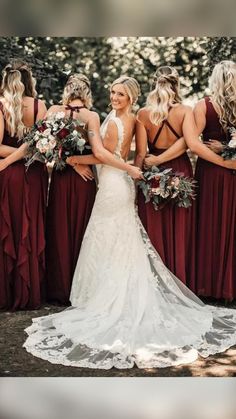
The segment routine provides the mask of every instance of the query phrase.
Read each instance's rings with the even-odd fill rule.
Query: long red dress
[[[20,309],[35,309],[40,307],[44,293],[45,281],[45,224],[46,208],[47,186],[48,177],[46,166],[38,162],[31,165],[27,171],[23,159],[12,164],[0,173],[0,308],[13,310]],[[5,129],[3,141],[2,144],[17,148],[21,145],[17,137],[11,137]],[[38,109],[38,102],[35,98],[34,105],[34,120],[36,120]],[[3,112],[3,106],[0,102],[0,108]]]
[[[195,267],[195,205],[186,209],[178,207],[171,202],[167,204],[161,209],[156,211],[151,202],[145,204],[145,199],[141,190],[138,190],[138,208],[139,216],[149,236],[152,243],[161,257],[166,266],[180,279],[191,288],[194,283]],[[192,167],[187,152],[180,156],[165,163],[162,167],[171,168],[176,172],[180,172],[189,177],[193,177]],[[168,121],[164,121],[152,142],[148,141],[149,154],[159,155],[166,150],[155,147],[164,124],[166,124],[176,137],[180,138]]]
[[[219,298],[231,299],[236,298],[236,172],[232,170],[226,169],[202,159],[198,157],[195,176],[198,182],[198,186],[199,192],[197,200],[197,263],[196,290],[198,295]],[[227,137],[223,130],[216,112],[209,98],[205,97],[206,109],[206,124],[203,134],[203,139],[206,141],[210,139],[216,139],[222,142],[227,141]]]
[[[58,302],[62,304],[68,304],[73,276],[83,238],[92,210],[96,193],[96,185],[95,180],[84,181],[74,170],[71,166],[67,166],[62,172],[53,170],[51,180],[47,216],[47,230],[46,235],[47,239],[46,252],[47,280],[47,300],[54,302]],[[73,107],[72,110],[78,112],[83,107]]]

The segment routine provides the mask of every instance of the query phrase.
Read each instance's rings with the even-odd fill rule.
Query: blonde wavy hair
[[[92,105],[92,98],[91,87],[89,79],[84,75],[83,74],[75,73],[70,76],[66,84],[63,92],[62,101],[63,105],[68,105],[72,100],[76,99],[80,99],[87,108],[90,109]]]
[[[110,91],[115,84],[121,84],[123,85],[128,96],[130,100],[131,105],[134,105],[137,101],[138,97],[140,94],[140,88],[139,84],[135,78],[127,76],[120,76],[119,78],[114,81],[113,82],[110,88]]]
[[[225,60],[215,65],[211,76],[209,80],[209,85],[211,92],[211,96],[213,101],[216,106],[216,109],[219,116],[220,122],[225,132],[231,126],[236,127],[236,62]]]
[[[154,90],[150,92],[147,98],[146,106],[150,111],[150,119],[153,124],[157,125],[167,119],[170,108],[175,104],[182,102],[180,95],[180,90],[179,75],[176,69],[172,67],[166,66],[158,68],[154,76],[155,86]]]
[[[33,77],[31,70],[27,63],[18,60],[10,62],[3,70],[3,76],[1,88],[1,94],[4,99],[4,116],[6,124],[6,129],[12,137],[15,136],[22,138],[24,134],[28,129],[23,122],[23,96],[36,97],[37,93],[35,89],[36,81]]]

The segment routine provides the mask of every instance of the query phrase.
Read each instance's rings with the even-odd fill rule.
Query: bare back
[[[161,125],[163,124],[154,125],[150,120],[150,111],[146,108],[140,109],[138,119],[143,124],[146,130],[147,134],[148,142],[153,143],[157,133],[160,129],[162,127],[158,137],[158,140],[155,145],[155,148],[165,149],[169,148],[173,144],[174,144],[177,139],[183,136],[183,132],[182,128],[185,114],[186,110],[186,106],[181,104],[171,107],[167,120],[170,125],[173,128],[173,132],[167,124]]]
[[[124,129],[124,133],[123,140],[121,148],[121,154],[122,158],[126,161],[128,157],[130,151],[131,145],[132,140],[135,133],[135,116],[132,114],[128,114],[130,115],[125,115],[120,118],[123,124]]]
[[[23,99],[23,122],[26,127],[32,127],[32,126],[35,122],[35,120],[42,119],[45,115],[47,110],[45,105],[43,101],[37,99],[37,108],[35,111],[35,99],[31,97],[25,96]],[[4,107],[4,98],[0,98],[1,103],[3,104],[3,109]]]
[[[78,120],[85,124],[85,126],[88,126],[91,115],[95,112],[92,112],[85,107],[84,106],[74,105],[72,104],[67,106],[65,105],[54,105],[50,107],[48,111],[46,116],[59,112],[64,112],[67,117],[72,116],[73,116],[73,118]]]

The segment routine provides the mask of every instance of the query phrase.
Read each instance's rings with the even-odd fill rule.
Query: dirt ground
[[[0,376],[3,377],[66,377],[126,377],[152,377],[156,376],[161,377],[183,377],[187,376],[200,377],[232,377],[236,376],[236,346],[231,348],[224,353],[211,356],[204,360],[200,358],[192,364],[181,366],[168,368],[154,369],[142,369],[135,368],[123,370],[119,370],[114,368],[110,370],[96,370],[83,368],[69,367],[53,364],[35,357],[28,353],[22,346],[26,338],[25,328],[29,326],[33,317],[37,317],[61,311],[65,307],[60,307],[48,305],[39,310],[33,311],[4,312],[0,313],[0,325],[1,329],[0,344]],[[236,302],[229,304],[229,308],[236,308]]]

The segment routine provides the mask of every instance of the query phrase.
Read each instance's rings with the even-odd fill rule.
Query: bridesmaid
[[[46,235],[47,239],[46,252],[47,278],[47,298],[49,301],[58,302],[62,304],[68,304],[72,280],[81,245],[86,227],[90,217],[95,198],[96,190],[96,185],[91,167],[87,166],[77,166],[76,171],[68,165],[63,171],[59,171],[53,170],[51,180],[47,216],[47,230]],[[69,77],[64,89],[62,101],[63,105],[54,105],[48,111],[47,115],[58,112],[63,112],[68,116],[83,121],[86,128],[85,115],[86,111],[92,106],[90,83],[86,76],[79,74],[74,74]]]
[[[96,187],[92,171],[88,165],[71,163],[71,159],[76,159],[76,157],[69,159],[70,164],[62,173],[53,171],[49,199],[49,204],[47,222],[47,264],[48,278],[47,283],[48,299],[58,301],[64,304],[68,304],[72,279],[84,233],[91,213],[95,197]],[[126,170],[133,178],[140,178],[141,174],[139,169],[118,160],[108,151],[103,147],[99,132],[100,126],[98,114],[89,110],[91,103],[91,92],[89,80],[84,75],[76,74],[69,78],[64,90],[62,106],[53,106],[48,113],[61,111],[80,120],[88,131],[89,140],[93,153],[100,162],[110,165],[122,170]],[[93,160],[92,156],[77,157]],[[94,164],[92,160],[87,164]]]
[[[136,137],[136,153],[135,164],[142,167],[146,153],[148,148],[150,155],[146,158],[145,163],[148,166],[164,164],[167,167],[171,167],[174,171],[181,172],[188,177],[192,177],[193,175],[191,163],[186,152],[186,145],[183,136],[183,122],[188,107],[182,104],[180,96],[179,85],[179,77],[177,72],[174,68],[168,67],[160,67],[156,73],[156,83],[155,88],[148,96],[146,106],[138,112],[137,118]],[[145,204],[145,199],[140,189],[138,192],[138,209],[141,220],[150,238],[152,243],[169,269],[186,284],[189,285],[189,278],[194,276],[194,245],[195,237],[194,233],[195,219],[195,209],[194,205],[187,209],[177,207],[171,202],[160,210],[156,211],[151,203]]]
[[[35,83],[30,69],[26,63],[18,61],[14,61],[4,67],[0,103],[0,158],[0,216],[0,308],[13,310],[20,309],[35,309],[40,307],[43,295],[45,268],[45,220],[47,185],[47,170],[43,164],[36,162],[26,171],[23,158],[27,147],[21,143],[24,133],[39,119],[45,115],[46,109],[44,103],[36,98]]]
[[[179,94],[179,81],[177,71],[171,67],[161,67],[157,72],[157,81],[156,88],[149,94],[147,106],[139,111],[136,130],[137,136],[136,164],[141,167],[144,161],[146,166],[159,165],[170,167],[187,175],[192,175],[192,170],[185,152],[187,146],[200,157],[223,168],[236,170],[236,161],[226,161],[220,156],[215,153],[199,140],[196,126],[192,109],[188,106],[181,104]],[[196,293],[195,271],[196,273],[194,240],[196,226],[193,206],[188,209],[176,208],[171,204],[158,211],[154,210],[150,204],[144,204],[144,198],[139,191],[138,199],[139,213],[144,225],[147,229],[153,243],[169,268]],[[145,158],[148,143],[153,154]],[[185,137],[175,140],[182,135]]]
[[[196,168],[196,177],[199,187],[199,193],[197,201],[197,275],[196,290],[199,295],[230,300],[236,298],[236,172],[208,162],[199,157]],[[211,96],[203,99],[198,102],[194,110],[195,119],[199,134],[202,133],[203,139],[213,151],[218,152],[222,149],[222,143],[230,141],[228,127],[236,127],[236,64],[231,61],[223,61],[216,65],[210,79]]]

